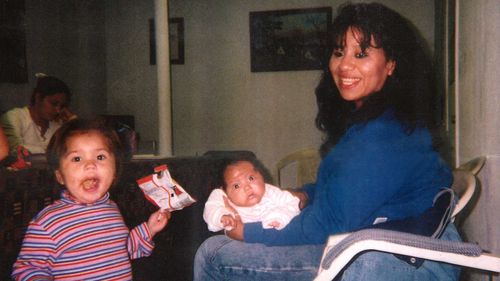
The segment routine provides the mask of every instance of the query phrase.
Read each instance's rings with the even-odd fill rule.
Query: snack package
[[[168,170],[167,165],[162,165],[154,168],[154,173],[136,181],[148,200],[163,210],[171,211],[180,210],[196,202],[175,180],[173,180]]]

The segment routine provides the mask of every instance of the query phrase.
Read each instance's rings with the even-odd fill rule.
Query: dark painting
[[[15,83],[26,83],[28,79],[27,74],[26,51],[26,38],[24,26],[25,22],[24,16],[25,12],[24,0],[12,0],[8,1],[0,1],[0,82]]]
[[[330,7],[324,7],[320,8],[302,9],[256,12],[250,12],[251,72],[279,71],[298,70],[313,70],[323,68],[322,61],[329,44],[328,30],[332,17],[332,11]]]

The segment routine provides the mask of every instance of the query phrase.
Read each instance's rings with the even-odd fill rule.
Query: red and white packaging
[[[163,210],[171,211],[180,210],[196,202],[175,180],[173,180],[168,170],[167,165],[156,166],[153,174],[147,176],[137,180],[139,186],[148,200]]]

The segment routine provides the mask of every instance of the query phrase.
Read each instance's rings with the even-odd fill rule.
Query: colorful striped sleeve
[[[35,223],[31,223],[28,228],[23,241],[23,246],[19,254],[18,258],[13,267],[12,277],[16,280],[52,280],[52,276],[51,269],[54,258],[55,244],[51,237],[43,227]]]
[[[146,222],[144,222],[130,231],[130,235],[129,236],[127,245],[130,258],[133,259],[150,256],[154,247],[154,242],[152,238],[151,234]]]

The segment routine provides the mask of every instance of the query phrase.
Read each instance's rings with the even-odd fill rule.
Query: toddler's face
[[[66,187],[68,191],[75,200],[81,203],[93,203],[104,196],[110,187],[114,179],[116,171],[115,162],[115,157],[101,133],[93,131],[72,136],[66,141],[67,151],[60,160],[59,168],[55,173],[57,181]]]
[[[245,207],[249,207],[259,203],[261,200],[265,192],[265,183],[263,177],[254,167],[250,162],[245,161],[241,161],[227,167],[224,176],[225,181],[227,186],[226,193],[231,202],[238,206]]]

